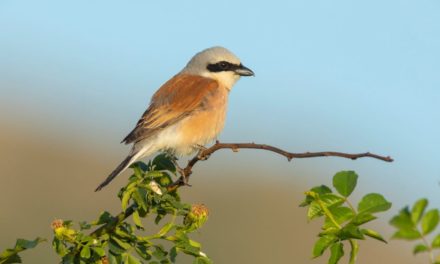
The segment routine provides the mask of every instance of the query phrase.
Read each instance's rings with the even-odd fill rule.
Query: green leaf
[[[324,185],[320,185],[322,186],[317,186],[311,189],[309,192],[319,194],[317,195],[322,195],[328,193],[332,193],[332,190],[328,187]],[[311,202],[315,200],[316,199],[309,195],[306,195],[306,196],[305,200],[298,206],[303,207],[308,206]]]
[[[124,255],[123,253],[124,264],[141,264],[140,260],[133,256],[127,253],[125,253]]]
[[[333,218],[339,225],[345,222],[353,217],[353,212],[350,208],[346,207],[333,207],[328,209],[333,216]],[[326,217],[324,222],[323,229],[326,229],[330,227],[335,227],[335,226],[332,220],[327,217]]]
[[[342,228],[338,237],[342,240],[353,239],[364,239],[364,236],[360,229],[356,226],[351,224],[348,224]]]
[[[359,226],[363,224],[371,221],[377,219],[377,217],[369,213],[362,213],[358,214],[352,219],[351,224],[353,224],[357,226]]]
[[[331,245],[336,241],[337,241],[337,238],[333,236],[321,236],[315,244],[313,250],[313,258],[315,258],[321,256],[327,248]]]
[[[336,206],[341,204],[344,203],[345,199],[344,198],[332,193],[327,193],[329,194],[324,194],[320,196],[319,197],[319,198],[327,208],[331,208],[332,206]]]
[[[399,211],[399,214],[395,216],[390,220],[390,224],[395,227],[399,229],[403,229],[407,230],[408,229],[415,230],[415,225],[411,218],[411,214],[408,207],[405,207]]]
[[[433,248],[440,248],[440,234],[438,234],[433,240],[431,245],[432,245]]]
[[[427,246],[423,244],[416,244],[418,245],[414,246],[413,250],[413,254],[415,255],[421,252],[425,252],[429,250]]]
[[[144,230],[144,227],[143,227],[141,219],[139,215],[138,211],[134,211],[133,216],[132,214],[133,220],[133,221],[138,229],[143,230]]]
[[[196,257],[193,262],[193,264],[211,264],[213,263],[209,258],[205,257]]]
[[[387,243],[387,241],[376,231],[369,229],[362,229],[361,232],[365,235],[375,239],[381,241],[385,243]]]
[[[336,173],[333,178],[333,185],[336,189],[342,196],[347,197],[352,193],[357,183],[358,175],[353,171],[342,171],[337,173]]]
[[[424,198],[419,200],[413,205],[411,212],[411,218],[413,222],[413,223],[417,224],[420,220],[428,204],[428,200]]]
[[[393,234],[392,238],[395,239],[416,240],[421,238],[421,235],[419,231],[412,229],[401,229]]]
[[[312,220],[312,219],[322,215],[322,210],[318,202],[315,201],[311,203],[308,209],[307,216],[308,220]]]
[[[139,187],[133,192],[132,197],[138,206],[146,211],[147,211],[148,207],[147,195],[147,191],[145,188]]]
[[[161,154],[157,156],[156,156],[153,161],[153,165],[155,166],[155,170],[167,170],[173,172],[177,171],[176,170],[176,169],[172,161],[171,162],[172,157],[169,157],[165,154]]]
[[[110,242],[114,242],[121,248],[126,250],[130,248],[131,246],[130,244],[124,241],[123,241],[115,236],[111,236],[110,241]]]
[[[47,240],[38,237],[34,240],[17,239],[16,242],[15,247],[11,249],[7,249],[0,254],[0,263],[2,264],[17,263],[21,263],[21,259],[18,253],[25,250],[33,248],[39,244],[40,243]]]
[[[391,206],[391,203],[386,200],[381,194],[375,193],[372,193],[365,195],[361,200],[358,205],[358,209],[359,213],[373,213],[380,212],[388,210]]]
[[[105,250],[103,248],[99,247],[92,247],[92,250],[98,255],[101,257],[103,257],[105,254]]]
[[[434,209],[430,210],[422,217],[421,222],[422,231],[423,235],[429,234],[431,232],[435,229],[439,222],[439,213],[438,209]]]
[[[125,212],[128,206],[130,200],[135,189],[133,188],[131,188],[123,192],[121,200],[121,206],[123,211]]]
[[[328,263],[329,264],[337,264],[344,254],[343,247],[343,245],[340,241],[339,243],[335,243],[332,245],[330,249],[331,253]]]
[[[90,248],[89,246],[84,246],[81,251],[80,254],[81,258],[89,259],[91,255]]]
[[[113,219],[112,215],[109,212],[105,211],[101,213],[98,219],[98,220],[92,222],[93,225],[99,225],[108,223]]]
[[[18,239],[17,239],[15,248],[18,249],[18,248],[25,249],[30,249],[35,247],[40,243],[46,241],[46,239],[40,238],[39,237],[34,240]]]
[[[170,222],[170,223],[165,224],[160,230],[157,234],[162,237],[163,236],[164,236],[175,226],[174,224]]]

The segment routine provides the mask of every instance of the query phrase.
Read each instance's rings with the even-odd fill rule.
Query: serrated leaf
[[[385,211],[391,208],[391,203],[386,200],[381,194],[375,193],[371,193],[366,195],[361,199],[361,200],[358,205],[358,209],[359,213],[373,213]]]
[[[415,202],[415,203],[412,208],[411,213],[411,218],[413,222],[413,223],[417,224],[420,220],[428,204],[428,200],[424,198]]]
[[[334,264],[338,263],[341,258],[343,257],[344,253],[343,249],[343,245],[340,241],[339,243],[334,243],[331,247],[330,249],[331,253],[328,263],[329,264]]]
[[[333,178],[333,185],[336,189],[342,196],[347,197],[351,194],[356,186],[357,182],[358,176],[354,171],[343,171],[336,173]]]
[[[440,248],[440,234],[436,235],[432,242],[432,244],[431,244],[433,248]]]
[[[333,236],[323,236],[319,238],[315,244],[313,250],[313,258],[315,258],[321,256],[328,247],[336,241],[337,241],[337,238]]]
[[[89,246],[84,246],[81,250],[80,254],[81,258],[89,259],[91,255],[90,248]]]
[[[362,229],[361,232],[365,235],[375,239],[381,241],[385,243],[387,243],[387,241],[376,231],[369,229]]]
[[[421,222],[422,231],[423,235],[429,234],[431,232],[436,228],[439,222],[439,213],[438,209],[431,209],[422,217]]]
[[[421,235],[419,231],[411,229],[401,229],[393,234],[392,238],[395,239],[416,240],[421,238]]]
[[[415,255],[421,252],[425,252],[429,250],[427,246],[423,244],[418,244],[414,246],[413,250],[413,254]]]

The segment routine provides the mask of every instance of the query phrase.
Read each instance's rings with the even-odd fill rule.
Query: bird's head
[[[217,80],[220,84],[224,85],[227,89],[231,89],[235,82],[242,76],[253,76],[254,72],[243,65],[237,57],[231,52],[225,48],[221,47],[213,47],[204,50],[196,54],[188,63],[181,73],[184,73],[198,75],[210,78]]]

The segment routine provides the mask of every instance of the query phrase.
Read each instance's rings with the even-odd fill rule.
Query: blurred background
[[[285,158],[263,151],[217,152],[206,162],[198,164],[191,180],[192,187],[181,191],[185,200],[206,204],[210,209],[210,220],[194,238],[203,241],[204,249],[216,263],[326,263],[326,258],[311,261],[311,251],[320,223],[307,223],[305,209],[298,207],[306,190],[318,184],[331,185],[331,178],[338,170],[355,170],[361,176],[352,199],[355,203],[367,192],[378,192],[394,203],[392,209],[368,226],[380,230],[387,239],[394,233],[387,221],[403,207],[422,197],[430,198],[430,206],[439,206],[440,89],[440,2],[396,0],[384,1],[185,1],[27,1],[1,0],[0,8],[0,249],[13,246],[16,238],[51,237],[50,222],[56,218],[91,221],[102,211],[119,212],[120,206],[115,194],[127,179],[127,172],[98,194],[92,191],[126,155],[130,147],[118,143],[134,126],[148,104],[151,94],[165,81],[180,70],[197,51],[216,45],[222,45],[237,54],[244,64],[255,71],[256,78],[242,78],[231,91],[226,127],[219,139],[225,142],[253,142],[270,144],[295,152],[315,151],[370,152],[394,157],[392,164],[372,159],[348,160],[337,158],[317,158],[287,162]],[[388,244],[368,240],[361,243],[359,263],[427,263],[427,255],[411,256],[412,243],[390,240]],[[58,259],[48,242],[23,255],[25,263],[56,263]]]

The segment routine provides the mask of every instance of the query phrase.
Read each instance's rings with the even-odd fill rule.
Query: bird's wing
[[[153,96],[150,105],[141,118],[134,129],[124,138],[123,143],[128,144],[145,139],[155,134],[161,130],[183,119],[195,111],[203,109],[205,103],[205,99],[215,92],[218,87],[218,82],[212,79],[200,76],[184,74],[180,74],[175,76],[163,85]]]

